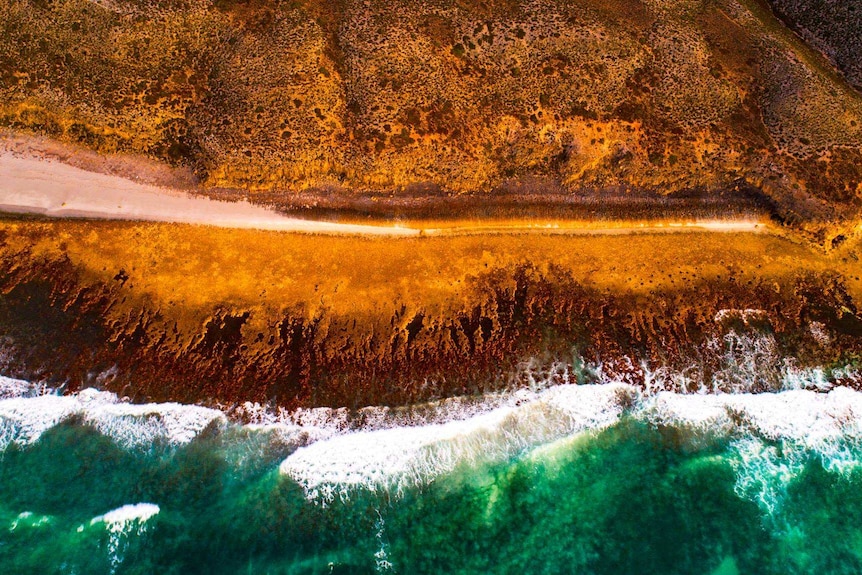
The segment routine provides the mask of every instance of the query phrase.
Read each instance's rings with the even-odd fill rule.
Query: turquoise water
[[[284,461],[301,461],[298,441],[288,441],[273,428],[256,429],[232,424],[208,425],[187,443],[160,442],[136,446],[98,430],[85,416],[72,416],[48,428],[32,441],[10,441],[0,457],[0,573],[68,574],[141,573],[309,574],[314,573],[469,573],[722,574],[862,574],[862,457],[853,408],[835,416],[844,398],[859,399],[848,390],[806,423],[810,430],[775,435],[761,419],[735,408],[732,427],[664,421],[624,402],[620,416],[573,433],[555,432],[491,453],[486,446],[508,441],[522,431],[508,420],[477,430],[485,440],[468,457],[459,449],[446,462],[425,450],[413,459],[414,480],[398,484],[372,472],[373,458],[355,473],[377,477],[376,482],[353,481],[350,488],[315,497],[306,481],[279,468]],[[409,433],[396,428],[378,432],[352,431],[368,448],[387,449],[387,442],[399,441]],[[810,395],[788,404],[766,399],[762,413],[812,404]],[[826,425],[842,431],[825,442],[806,443],[803,439]],[[142,502],[122,522],[103,519],[108,512]],[[436,443],[454,441],[445,426],[427,429]],[[561,420],[546,407],[529,415],[550,421],[549,430]],[[344,460],[316,461],[325,471],[344,464]],[[365,461],[356,448],[343,457]]]

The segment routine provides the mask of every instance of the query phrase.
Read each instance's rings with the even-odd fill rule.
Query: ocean
[[[288,412],[247,405],[218,409],[180,404],[133,405],[108,392],[93,390],[62,396],[19,380],[1,379],[0,394],[0,572],[11,574],[143,574],[510,573],[711,575],[817,573],[862,573],[862,393],[843,387],[746,394],[649,392],[622,382],[536,387],[475,398],[455,398],[406,409],[310,409]]]

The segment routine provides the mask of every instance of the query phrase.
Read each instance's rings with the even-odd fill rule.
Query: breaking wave
[[[530,388],[476,398],[454,398],[411,408],[370,407],[357,410],[322,408],[291,411],[267,409],[257,404],[243,404],[228,411],[175,403],[131,404],[112,393],[88,389],[64,397],[24,381],[0,377],[0,449],[34,444],[46,431],[71,420],[91,428],[129,450],[146,450],[156,446],[168,448],[187,445],[206,430],[237,435],[238,441],[278,442],[288,453],[278,472],[299,484],[309,500],[324,504],[347,500],[357,491],[381,492],[396,498],[461,468],[505,462],[542,446],[583,433],[595,434],[627,418],[659,429],[674,428],[693,441],[699,438],[726,438],[731,442],[738,494],[761,504],[767,513],[779,506],[783,487],[803,468],[807,457],[818,456],[826,469],[843,474],[859,465],[862,451],[862,392],[823,384],[823,370],[796,370],[794,379],[783,378],[789,389],[767,393],[710,393],[702,386],[697,393],[675,393],[654,384],[663,374],[647,373],[641,386],[615,379],[589,385],[541,385],[538,377]],[[543,373],[544,382],[559,380],[558,367]]]
[[[130,539],[136,537],[141,537],[147,530],[148,521],[161,511],[158,505],[147,503],[128,504],[91,519],[89,527],[104,528],[108,535],[107,550],[111,573],[115,572],[122,562]],[[84,525],[78,529],[83,532]]]
[[[627,384],[614,383],[605,385],[557,386],[529,396],[523,394],[517,404],[495,409],[486,414],[446,424],[356,432],[313,443],[296,451],[281,464],[280,471],[301,484],[308,498],[328,504],[337,497],[348,500],[353,489],[383,491],[396,496],[406,489],[421,487],[463,465],[501,462],[532,449],[582,432],[597,433],[626,417],[660,428],[675,428],[691,437],[727,438],[733,442],[740,494],[762,503],[767,512],[773,511],[781,496],[773,485],[785,482],[801,469],[807,453],[818,456],[829,471],[843,472],[860,464],[859,456],[862,452],[862,393],[842,387],[823,393],[801,390],[759,394],[680,395],[666,391],[650,396]]]
[[[415,566],[436,565],[433,538],[454,549],[460,544],[459,528],[481,539],[487,533],[498,561],[498,534],[516,534],[504,552],[533,558],[547,544],[561,547],[548,557],[569,557],[583,572],[621,572],[596,568],[595,558],[615,555],[614,544],[636,544],[614,530],[621,521],[641,537],[655,528],[673,529],[675,524],[650,523],[652,507],[669,516],[684,510],[689,522],[721,525],[739,541],[751,541],[749,529],[763,529],[784,547],[759,549],[776,567],[755,566],[751,572],[780,573],[785,549],[800,550],[792,561],[809,561],[797,572],[811,572],[805,538],[800,536],[799,517],[805,517],[811,538],[822,515],[816,499],[809,513],[799,493],[816,493],[818,472],[849,491],[840,501],[845,506],[862,478],[862,393],[820,378],[823,370],[801,370],[787,388],[761,393],[727,393],[704,386],[689,394],[654,386],[657,376],[638,381],[613,377],[592,366],[592,384],[567,383],[568,367],[539,365],[531,386],[480,397],[453,398],[407,408],[369,407],[358,410],[321,408],[286,411],[248,403],[223,409],[172,403],[134,404],[109,392],[88,389],[64,396],[20,380],[0,380],[0,565],[24,565],[31,572],[39,556],[19,551],[34,546],[51,550],[62,572],[118,573],[145,565],[156,571],[168,563],[195,572],[187,548],[197,546],[209,572],[442,572]],[[700,541],[703,551],[691,573],[702,573],[743,560]],[[473,573],[487,571],[487,564],[472,563],[473,549],[445,556]],[[423,523],[427,547],[412,545],[410,528]],[[525,524],[512,523],[513,513],[523,513]],[[704,496],[715,508],[700,507]],[[695,537],[687,530],[673,537]]]

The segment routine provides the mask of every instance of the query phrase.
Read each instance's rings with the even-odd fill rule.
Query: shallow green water
[[[792,467],[782,445],[759,444],[775,456],[759,476],[757,464],[741,467],[740,437],[691,440],[678,430],[656,427],[627,416],[608,429],[576,435],[526,452],[505,462],[464,464],[424,486],[399,494],[358,490],[326,504],[308,501],[301,487],[277,469],[290,450],[264,435],[234,427],[201,435],[185,447],[129,451],[81,423],[67,422],[52,428],[29,447],[9,446],[0,459],[0,573],[255,573],[478,573],[715,574],[862,573],[862,473],[853,464],[828,472],[815,454],[794,453]],[[144,522],[133,520],[113,528],[92,519],[113,509],[140,502],[158,504],[160,512]]]

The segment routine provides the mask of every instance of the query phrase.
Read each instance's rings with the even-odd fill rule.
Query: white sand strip
[[[352,224],[306,220],[284,216],[272,210],[243,201],[238,202],[220,201],[175,190],[136,182],[116,176],[88,171],[54,160],[23,156],[7,151],[0,151],[0,212],[30,214],[61,218],[82,218],[166,222],[209,225],[218,227],[329,234],[348,234],[393,236],[458,235],[529,232],[574,235],[621,235],[635,233],[659,233],[685,231],[731,232],[761,232],[767,230],[767,224],[753,220],[702,220],[682,222],[635,223],[606,227],[580,226],[576,223],[522,224],[501,224],[477,222],[476,226],[432,228]]]
[[[0,154],[0,211],[15,213],[36,214],[54,217],[135,220],[213,225],[218,227],[263,229],[268,230],[333,234],[418,235],[420,230],[404,228],[312,221],[283,216],[274,211],[246,202],[225,202],[194,196],[173,190],[138,183],[118,177],[87,171],[55,161],[16,156],[9,152]]]

